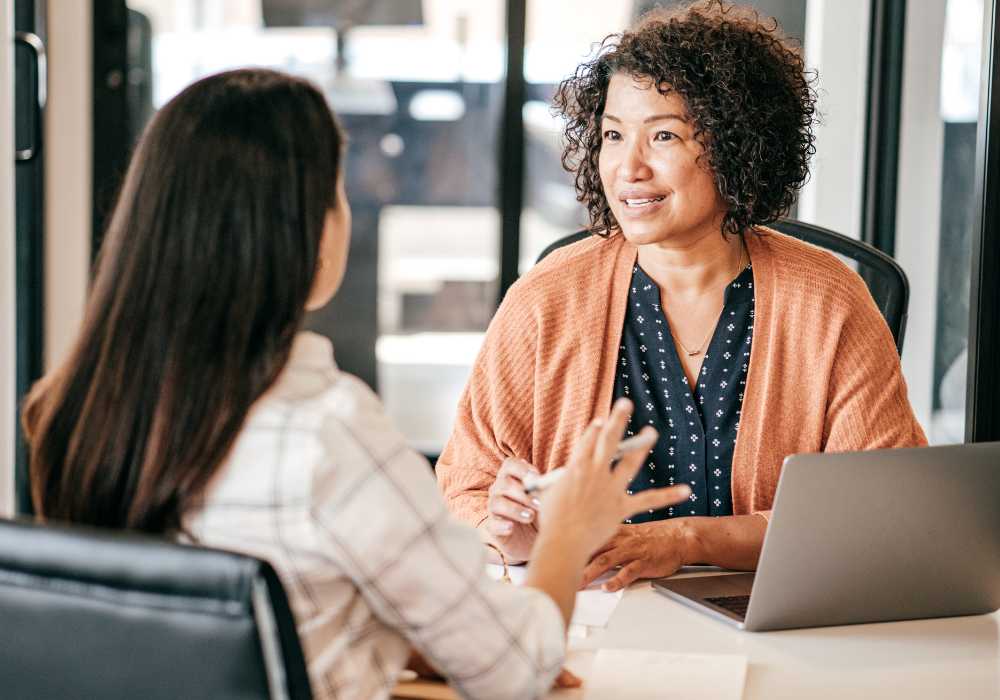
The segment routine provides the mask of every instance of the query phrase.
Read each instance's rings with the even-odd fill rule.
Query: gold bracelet
[[[510,577],[507,563],[503,553],[499,547],[489,542],[483,542],[486,546],[496,551],[500,559],[503,569],[502,575],[500,580],[505,583],[513,583]]]

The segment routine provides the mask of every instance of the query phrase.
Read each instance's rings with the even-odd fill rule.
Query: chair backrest
[[[240,554],[164,542],[157,539],[91,529],[44,526],[24,522],[0,521],[0,695],[6,700],[49,698],[172,700],[180,698],[308,700],[311,696],[305,663],[288,603],[278,578],[268,563]]]
[[[854,267],[867,285],[894,338],[898,352],[902,353],[906,325],[909,296],[909,285],[905,272],[890,256],[863,242],[821,227],[789,219],[782,219],[770,225],[773,229],[830,251],[844,258]],[[552,243],[542,251],[536,262],[541,260],[554,250],[586,238],[592,234],[586,229],[564,237]]]

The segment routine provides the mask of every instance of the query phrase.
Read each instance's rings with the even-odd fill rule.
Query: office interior
[[[555,87],[606,35],[624,29],[659,2],[646,0],[328,0],[0,0],[0,158],[0,345],[0,516],[31,515],[26,479],[27,457],[17,418],[19,402],[33,383],[62,358],[80,324],[91,266],[132,146],[153,113],[186,85],[205,75],[238,66],[261,65],[308,77],[321,87],[350,136],[345,185],[354,213],[348,277],[335,302],[308,317],[308,327],[333,339],[339,365],[373,387],[412,446],[434,460],[447,440],[461,392],[499,299],[547,245],[586,226],[586,215],[559,160],[561,123],[548,106]],[[908,276],[910,297],[901,362],[915,412],[932,445],[1000,440],[1000,165],[997,118],[997,0],[750,0],[761,13],[772,15],[803,48],[807,65],[820,75],[820,119],[810,177],[789,216],[864,241],[893,257]]]

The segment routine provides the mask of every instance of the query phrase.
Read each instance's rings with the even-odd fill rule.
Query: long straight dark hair
[[[23,421],[31,450],[30,479],[34,506],[42,518],[159,533],[178,532],[184,512],[195,502],[228,453],[254,401],[272,384],[287,360],[315,277],[325,214],[335,206],[343,138],[335,118],[321,94],[306,81],[269,70],[245,69],[214,75],[192,84],[162,108],[146,129],[129,168],[102,247],[81,331],[66,360],[35,386],[24,404]]]

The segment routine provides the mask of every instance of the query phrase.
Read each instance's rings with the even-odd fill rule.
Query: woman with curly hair
[[[685,482],[693,490],[686,504],[634,514],[591,561],[584,582],[621,566],[604,587],[615,590],[640,577],[668,576],[686,564],[703,563],[748,571],[756,568],[783,459],[794,453],[916,446],[927,442],[911,410],[893,339],[861,278],[827,252],[766,228],[789,209],[806,178],[813,147],[816,93],[799,51],[782,35],[775,20],[761,18],[754,10],[713,0],[648,14],[635,29],[607,38],[596,56],[560,85],[554,103],[566,119],[564,166],[575,174],[578,197],[588,208],[593,236],[552,253],[511,288],[490,327],[459,407],[456,427],[437,465],[438,479],[452,510],[480,529],[481,535],[511,560],[527,560],[535,537],[539,503],[522,488],[525,475],[560,467],[591,416],[607,411],[617,397],[630,397],[637,405],[628,432],[652,424],[659,432],[658,442],[628,492]]]

